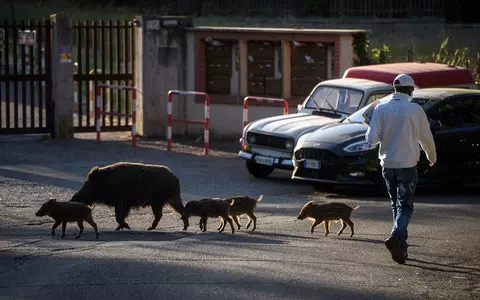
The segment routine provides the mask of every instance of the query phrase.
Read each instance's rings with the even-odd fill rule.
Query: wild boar
[[[84,220],[94,228],[96,235],[96,239],[100,238],[97,226],[92,217],[92,208],[82,203],[68,202],[57,202],[56,199],[51,199],[46,201],[35,214],[36,216],[41,217],[47,215],[55,220],[50,234],[55,237],[55,229],[62,223],[62,232],[61,237],[62,239],[65,235],[66,226],[67,222],[77,222],[79,227],[79,231],[75,238],[75,239],[79,239],[84,229],[83,222]]]
[[[116,220],[119,225],[115,230],[119,230],[125,228],[130,230],[130,227],[125,221],[131,209],[142,207],[151,206],[154,216],[153,224],[146,230],[152,230],[156,228],[162,216],[162,211],[165,204],[169,204],[174,209],[181,215],[183,213],[184,207],[180,194],[180,181],[177,177],[167,166],[161,165],[148,164],[128,162],[121,162],[101,167],[96,166],[89,172],[81,189],[75,193],[71,200],[74,202],[81,202],[88,205],[95,203],[99,203],[114,207],[115,211]]]
[[[191,201],[186,204],[182,217],[185,225],[183,230],[187,230],[188,226],[188,219],[192,216],[200,216],[200,221],[199,225],[202,232],[205,232],[207,229],[207,220],[210,216],[210,218],[217,218],[219,217],[223,219],[223,225],[218,228],[219,232],[223,232],[227,221],[230,225],[232,230],[232,235],[234,232],[234,228],[232,220],[229,216],[229,212],[230,206],[227,202],[217,199],[206,198],[199,200]]]
[[[256,221],[257,219],[253,212],[259,202],[263,199],[263,195],[260,195],[258,199],[255,199],[248,196],[235,196],[224,198],[215,198],[217,199],[221,199],[226,202],[229,203],[230,207],[229,214],[237,225],[239,231],[241,227],[239,221],[239,217],[244,214],[246,214],[249,220],[247,224],[246,229],[248,229],[253,222],[252,232],[256,229]],[[222,218],[221,223],[218,229],[224,226]]]
[[[334,202],[334,201],[316,204],[314,200],[305,204],[302,208],[297,218],[301,220],[306,219],[314,219],[311,228],[311,233],[313,233],[315,227],[324,222],[325,230],[325,235],[329,234],[330,225],[330,221],[340,220],[342,224],[342,228],[340,230],[336,235],[340,235],[344,230],[348,224],[350,226],[351,232],[350,237],[354,236],[354,223],[350,219],[352,212],[358,209],[360,206],[353,208],[344,203],[340,202]]]

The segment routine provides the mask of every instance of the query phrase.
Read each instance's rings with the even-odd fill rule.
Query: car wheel
[[[246,160],[246,166],[250,174],[251,174],[256,177],[260,178],[267,177],[274,171],[274,167],[271,167],[257,164],[253,161]]]

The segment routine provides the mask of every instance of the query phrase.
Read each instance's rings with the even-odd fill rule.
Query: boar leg
[[[348,224],[351,230],[350,238],[351,237],[354,235],[354,223],[349,219],[345,219],[344,221]]]
[[[161,205],[157,202],[151,204],[153,215],[154,213],[154,220],[152,223],[152,225],[146,230],[152,230],[156,228],[159,222],[163,215],[162,213],[163,207],[162,205]]]
[[[78,220],[77,223],[79,228],[79,232],[78,233],[76,237],[75,235],[75,239],[79,239],[81,235],[82,234],[84,229],[83,220]]]
[[[220,232],[223,232],[226,225],[226,222],[228,222],[232,230],[232,234],[233,234],[235,230],[234,231],[234,226],[231,218],[227,215],[228,216],[221,216],[224,222],[224,225]]]
[[[55,221],[52,227],[51,233],[52,237],[55,236],[55,230],[61,223],[61,221]]]
[[[240,230],[241,226],[239,222],[239,217],[238,215],[235,215],[231,216],[234,222],[237,224],[238,230]]]
[[[206,232],[207,228],[207,219],[209,219],[205,216],[202,216],[200,220],[200,224],[201,224],[200,228],[202,232]]]
[[[311,230],[312,235],[314,231],[314,229],[315,227],[322,223],[323,220],[319,221],[320,220],[316,220],[312,223]]]
[[[123,231],[123,228],[130,229],[129,225],[125,222],[125,218],[127,217],[129,209],[122,206],[122,205],[119,204],[115,206],[115,215],[117,223],[119,224],[115,230],[117,231],[122,229]]]
[[[342,221],[341,219],[342,227],[338,232],[337,234],[338,236],[341,235],[347,226],[347,225],[343,220],[342,218]]]
[[[219,217],[220,221],[220,224],[218,228],[217,227],[217,231],[221,229],[224,224],[223,218]]]
[[[329,220],[325,220],[324,224],[325,230],[325,231],[324,235],[326,236],[328,235],[330,231],[329,232],[330,226],[330,222]]]
[[[99,234],[97,224],[94,222],[92,217],[90,216],[86,218],[85,221],[91,225],[94,229],[95,230],[96,238],[97,239],[99,238]]]
[[[252,213],[247,213],[247,214],[250,219],[248,223],[247,224],[246,228],[248,229],[252,222],[253,219],[253,226],[252,230],[253,232],[256,228],[256,219],[257,219],[255,215]]]
[[[62,232],[61,237],[62,239],[65,235],[66,227],[67,223],[68,222],[64,221],[62,223]]]

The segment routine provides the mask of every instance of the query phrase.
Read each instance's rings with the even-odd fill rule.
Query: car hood
[[[361,123],[336,123],[334,124],[330,124],[326,126],[309,133],[306,137],[305,135],[304,143],[325,143],[340,144],[350,140],[366,134],[368,126]]]
[[[325,116],[302,113],[295,113],[293,114],[283,115],[261,119],[254,122],[249,126],[248,131],[264,132],[297,138],[302,133],[308,130],[314,130],[325,125],[337,122],[341,119],[339,118],[334,118]]]

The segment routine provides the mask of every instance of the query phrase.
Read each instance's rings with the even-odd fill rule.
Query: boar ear
[[[99,167],[97,166],[96,166],[92,168],[90,172],[89,172],[87,176],[89,179],[93,179],[98,172],[99,171]]]
[[[52,198],[48,201],[51,202],[56,202],[56,198]]]

